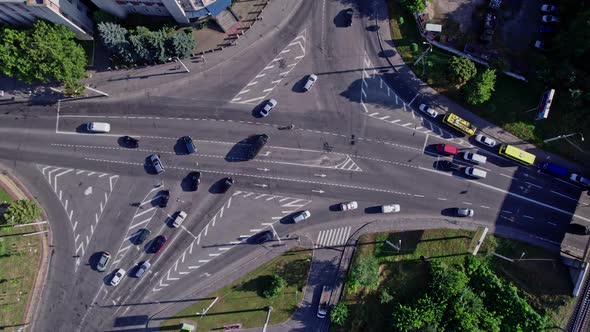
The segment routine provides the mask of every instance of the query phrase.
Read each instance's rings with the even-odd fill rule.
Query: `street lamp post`
[[[557,140],[569,137],[576,135],[580,135],[581,136],[581,140],[582,142],[584,141],[584,137],[582,133],[580,132],[575,132],[577,133],[573,133],[565,135],[561,135],[548,139],[547,139],[542,142],[546,143]]]

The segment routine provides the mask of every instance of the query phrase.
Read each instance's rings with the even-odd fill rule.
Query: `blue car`
[[[539,32],[544,33],[551,33],[555,32],[555,28],[550,26],[540,26],[539,31]]]

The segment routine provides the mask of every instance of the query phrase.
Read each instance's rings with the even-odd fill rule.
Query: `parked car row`
[[[541,4],[540,10],[543,14],[541,17],[542,24],[539,28],[540,37],[534,42],[534,47],[540,50],[544,50],[547,49],[549,41],[548,35],[556,32],[555,24],[560,22],[560,18],[554,15],[558,12],[558,7],[554,5],[550,4]]]

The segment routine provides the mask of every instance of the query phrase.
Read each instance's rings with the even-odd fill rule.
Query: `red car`
[[[156,237],[152,243],[151,247],[151,251],[155,254],[159,253],[167,242],[167,238],[165,236],[161,235],[160,235]]]
[[[458,148],[454,146],[447,144],[437,144],[436,146],[436,150],[440,153],[446,155],[453,155],[453,156],[458,154]]]

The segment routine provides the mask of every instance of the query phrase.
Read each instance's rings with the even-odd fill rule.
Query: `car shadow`
[[[396,52],[393,50],[388,49],[388,50],[379,51],[378,56],[384,58],[388,58],[392,57],[396,55]]]
[[[264,105],[267,101],[268,100],[264,100],[263,102],[257,105],[252,109],[251,113],[252,117],[259,119],[263,117],[260,112]]]
[[[335,203],[337,204],[333,204],[329,206],[329,211],[335,212],[339,212],[342,211],[341,206],[340,208],[340,203]]]
[[[150,240],[145,243],[143,248],[144,252],[149,254],[154,252],[153,247],[154,242],[156,238],[154,236],[154,238]]]
[[[448,217],[454,217],[456,216],[456,212],[457,208],[446,208],[441,211],[441,215]]]
[[[101,257],[103,252],[95,252],[90,256],[88,260],[88,264],[92,270],[94,270],[99,272],[101,272],[97,270],[97,266],[99,261]]]
[[[293,222],[293,217],[303,211],[295,211],[281,218],[279,221],[282,224],[295,224],[294,220]]]
[[[309,75],[306,75],[292,85],[292,92],[300,93],[304,93],[305,92],[304,87],[309,77]]]
[[[115,273],[115,271],[112,271],[103,277],[103,281],[105,285],[110,286],[111,286],[110,282],[113,277]]]
[[[372,32],[378,31],[380,27],[377,25],[372,25],[367,27],[366,26],[366,30]]]
[[[91,132],[87,130],[87,124],[82,124],[76,127],[76,132],[79,133],[83,133],[90,134]]]
[[[347,9],[343,9],[345,10],[342,10],[334,17],[333,22],[334,26],[338,28],[345,28],[350,26],[349,21],[350,21],[346,12]]]
[[[252,145],[257,137],[256,135],[252,135],[242,140],[235,144],[225,156],[225,160],[228,162],[240,162],[249,160],[249,156],[248,153]]]
[[[368,214],[380,214],[381,212],[381,206],[373,206],[365,208],[364,212]]]

